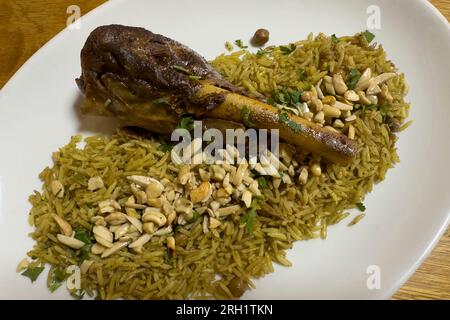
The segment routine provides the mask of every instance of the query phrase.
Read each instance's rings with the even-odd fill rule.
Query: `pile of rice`
[[[238,216],[229,215],[215,232],[203,233],[200,219],[190,225],[177,228],[174,236],[184,234],[188,239],[168,260],[164,237],[154,237],[145,245],[143,254],[136,254],[125,249],[105,259],[92,255],[88,258],[94,261],[86,274],[82,274],[82,291],[101,299],[125,298],[130,299],[234,298],[229,288],[230,281],[237,278],[242,279],[253,289],[252,279],[273,272],[273,262],[288,266],[292,265],[285,257],[287,249],[291,248],[294,241],[326,237],[328,227],[339,222],[348,216],[347,209],[355,207],[372,188],[374,184],[384,179],[387,170],[399,161],[395,146],[396,137],[389,128],[385,118],[396,119],[404,128],[409,106],[402,100],[408,89],[401,74],[387,83],[394,98],[388,109],[381,110],[377,107],[361,109],[356,112],[357,118],[353,123],[359,148],[357,158],[347,167],[321,162],[322,175],[318,177],[311,175],[306,184],[281,185],[278,189],[269,182],[269,188],[263,190],[264,198],[260,203],[251,236],[247,233]],[[84,258],[81,252],[62,245],[56,237],[60,230],[50,215],[54,212],[65,218],[75,230],[88,233],[91,228],[90,218],[94,215],[99,202],[105,199],[117,199],[120,203],[130,195],[126,175],[143,175],[174,180],[179,168],[170,162],[170,152],[160,151],[161,140],[138,138],[122,134],[111,136],[97,136],[86,138],[84,147],[77,147],[82,137],[73,137],[70,143],[55,153],[53,167],[44,169],[40,176],[44,183],[42,192],[35,192],[30,198],[32,207],[29,218],[35,229],[31,237],[37,242],[28,255],[34,259],[31,267],[46,263],[51,265],[48,283],[53,283],[56,273],[71,265],[80,265]],[[211,64],[234,84],[254,93],[259,93],[268,97],[285,87],[304,91],[325,75],[341,70],[348,72],[352,67],[362,71],[369,67],[376,73],[396,71],[394,65],[388,60],[381,46],[369,45],[361,34],[350,37],[340,37],[338,43],[320,33],[316,38],[309,36],[307,40],[297,42],[295,51],[287,55],[278,47],[268,47],[266,55],[256,55],[243,50],[216,58]],[[101,176],[107,188],[95,192],[87,191],[89,177]],[[65,187],[64,198],[55,197],[50,190],[50,182],[57,178]],[[305,156],[303,165],[309,165],[314,157]],[[299,69],[304,70],[304,77],[299,77]]]

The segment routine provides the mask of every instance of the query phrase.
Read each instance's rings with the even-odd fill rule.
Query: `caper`
[[[268,42],[269,38],[269,31],[266,29],[258,29],[255,33],[252,39],[252,44],[255,46],[261,46]]]
[[[248,285],[246,281],[245,280],[238,277],[234,277],[230,282],[229,281],[228,288],[233,295],[234,297],[238,298],[242,296],[248,288]]]

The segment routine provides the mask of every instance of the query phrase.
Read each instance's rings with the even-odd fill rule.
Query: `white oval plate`
[[[41,185],[36,175],[46,166],[51,164],[50,153],[68,142],[71,135],[78,133],[111,132],[114,126],[110,121],[80,117],[76,109],[80,95],[74,80],[80,73],[79,54],[86,37],[96,26],[113,23],[141,26],[184,43],[209,59],[224,51],[224,41],[242,39],[247,42],[256,28],[265,27],[271,31],[271,44],[283,44],[305,38],[309,32],[343,35],[350,35],[366,29],[367,7],[375,5],[380,9],[381,29],[373,31],[399,69],[405,73],[411,90],[407,98],[412,104],[410,117],[415,123],[400,136],[398,148],[402,163],[388,173],[386,181],[376,187],[366,200],[367,216],[356,226],[349,228],[346,221],[330,229],[327,241],[317,240],[297,243],[287,256],[294,263],[292,268],[276,267],[275,272],[256,282],[256,289],[245,294],[244,299],[338,299],[342,298],[371,299],[389,298],[411,275],[434,247],[449,222],[450,194],[450,135],[448,78],[450,74],[450,30],[448,22],[427,1],[323,0],[286,1],[261,0],[241,1],[178,1],[111,1],[83,17],[80,30],[64,30],[35,54],[0,92],[0,253],[0,298],[25,298],[60,299],[69,297],[64,289],[51,294],[45,286],[45,273],[32,285],[28,279],[15,273],[15,267],[34,243],[27,235],[31,230],[26,221],[30,206],[26,197]],[[369,289],[367,285],[369,273],[379,270],[381,288]]]

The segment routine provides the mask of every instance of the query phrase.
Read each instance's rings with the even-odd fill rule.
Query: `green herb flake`
[[[288,102],[288,100],[284,92],[278,92],[276,96],[275,102],[276,101],[281,104],[287,104]]]
[[[251,203],[250,207],[256,210],[262,209],[261,208],[259,204],[259,201],[264,199],[264,196],[257,197],[257,196],[253,198]]]
[[[53,279],[59,282],[63,282],[67,277],[68,275],[66,271],[65,270],[55,269],[53,272],[53,276],[52,274]]]
[[[93,244],[92,243],[92,227],[88,230],[87,234],[85,231],[81,230],[75,231],[75,233],[74,238],[79,240],[85,243],[85,244],[80,250],[81,254],[80,256],[81,262],[90,258],[90,252]]]
[[[200,80],[203,78],[201,76],[191,75],[190,74],[188,78],[192,80]]]
[[[225,47],[227,51],[232,51],[234,49],[232,44],[228,41],[225,42]]]
[[[49,281],[50,281],[48,285],[49,290],[53,293],[54,292],[60,287],[67,277],[69,275],[64,271],[66,270],[56,269],[52,268],[49,273]]]
[[[57,289],[61,287],[62,283],[60,282],[54,282],[48,287],[51,293],[55,292]]]
[[[363,34],[368,43],[371,43],[372,41],[375,37],[375,35],[367,30],[363,32]]]
[[[80,289],[77,290],[70,293],[70,295],[76,300],[82,300],[84,298],[85,292],[84,290]]]
[[[379,110],[382,116],[384,117],[388,116],[389,110],[389,106],[386,104],[384,104],[379,106]]]
[[[184,67],[176,65],[171,66],[174,67],[172,68],[178,71],[188,75],[192,75],[192,74],[189,70]]]
[[[242,49],[245,49],[249,47],[247,46],[245,46],[242,41],[242,40],[239,39],[234,41],[235,45]]]
[[[301,125],[290,119],[288,114],[285,112],[283,112],[279,114],[279,122],[286,125],[287,126],[296,133],[297,133],[301,132],[302,128]]]
[[[163,143],[159,145],[157,149],[160,151],[164,152],[168,152],[171,151],[174,146],[175,145],[164,143]]]
[[[339,40],[338,39],[334,33],[332,36],[331,34],[331,39],[332,43],[336,44]]]
[[[360,72],[356,69],[355,70],[354,68],[350,70],[347,76],[347,80],[346,82],[348,89],[353,90],[358,82],[361,76]]]
[[[240,114],[242,119],[245,126],[250,127],[250,128],[255,127],[255,125],[251,120],[251,111],[249,107],[248,106],[244,106],[241,110]]]
[[[281,46],[279,47],[280,49],[283,53],[283,54],[288,55],[294,51],[295,51],[296,47],[296,45],[292,43],[288,46]]]
[[[172,257],[171,253],[167,250],[165,251],[164,252],[164,262],[167,264],[171,265],[172,263]]]
[[[250,235],[254,234],[253,233],[254,223],[256,212],[255,208],[251,207],[246,214],[242,215],[240,219],[240,224],[245,224],[245,228],[247,233]]]
[[[258,49],[257,53],[256,54],[257,57],[261,57],[268,54],[270,53],[266,50],[262,49]]]
[[[199,212],[194,210],[193,213],[193,215],[191,219],[188,219],[190,220],[186,222],[189,224],[193,223],[199,219],[201,215],[200,214]]]
[[[303,69],[299,69],[298,74],[299,74],[299,78],[301,81],[305,81],[306,79],[306,71]]]
[[[44,269],[44,267],[43,266],[39,266],[37,267],[29,267],[20,275],[22,275],[29,278],[30,279],[32,283],[35,282]]]
[[[170,106],[170,103],[164,98],[158,98],[154,100],[153,99],[153,104],[157,105],[166,106]]]
[[[356,206],[360,211],[364,212],[366,209],[366,208],[364,204],[360,202],[358,202],[357,204],[356,202]]]
[[[75,233],[74,238],[79,240],[85,243],[86,244],[90,244],[91,242],[91,238],[89,234],[82,230],[76,230]]]
[[[264,176],[260,176],[257,181],[258,181],[258,184],[261,189],[267,189],[269,186],[267,181]]]
[[[192,117],[188,116],[182,116],[179,125],[178,124],[177,128],[185,129],[189,131],[191,131],[194,127],[194,121]]]

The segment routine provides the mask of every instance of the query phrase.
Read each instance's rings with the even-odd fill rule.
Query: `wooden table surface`
[[[69,16],[66,11],[69,5],[75,4],[79,6],[83,15],[105,1],[103,0],[0,0],[0,89],[7,81],[28,58],[43,45],[66,26],[66,21]],[[448,230],[433,252],[406,284],[394,295],[393,299],[450,299],[450,233]],[[450,0],[430,0],[435,5],[450,21]]]

